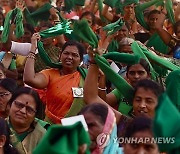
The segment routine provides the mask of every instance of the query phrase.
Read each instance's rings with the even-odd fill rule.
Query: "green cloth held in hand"
[[[175,19],[174,15],[173,10],[172,0],[166,0],[165,5],[168,15],[168,17],[173,25],[174,23],[175,25]]]
[[[104,27],[103,28],[104,31],[107,31],[107,35],[111,35],[120,30],[124,24],[124,21],[121,19],[117,20],[116,22],[109,24]]]
[[[139,62],[140,58],[138,55],[129,54],[125,53],[113,52],[109,52],[111,53],[104,54],[103,57],[107,59],[114,60],[112,61],[126,64],[130,65],[137,64]]]
[[[162,138],[162,137],[166,138],[166,137],[175,139],[175,142],[173,143],[166,143],[158,144],[158,145],[160,152],[166,152],[169,154],[179,154],[180,152],[180,124],[179,126],[180,118],[180,114],[176,107],[173,104],[166,93],[165,93],[161,95],[159,99],[158,104],[155,111],[155,115],[153,123],[153,128],[154,136]]]
[[[80,6],[84,6],[85,2],[85,0],[64,0],[65,7],[64,8],[66,12],[70,12],[76,5]]]
[[[78,21],[74,23],[74,28],[73,30],[75,34],[76,35],[81,39],[86,42],[94,48],[97,48],[98,46],[98,39],[96,35],[93,31],[89,26],[87,20],[83,19],[83,20]]]
[[[109,44],[107,48],[108,53],[109,52],[118,51],[119,49],[119,45],[118,41],[113,39]]]
[[[104,0],[103,3],[113,8],[114,8],[119,0]]]
[[[15,20],[12,22],[15,22],[16,27],[15,34],[17,38],[19,38],[24,34],[23,21],[23,15],[21,10],[17,8],[16,8],[13,10],[9,11],[5,18],[4,27],[2,33],[1,40],[4,44],[5,43],[7,42],[10,31],[11,20]]]
[[[157,74],[151,64],[146,56],[143,52],[142,48],[141,47],[135,40],[131,45],[131,47],[133,51],[133,52],[135,55],[139,55],[139,56],[147,61],[150,67],[151,77],[154,81],[155,80],[157,76]]]
[[[48,20],[50,16],[50,12],[49,11],[52,7],[50,3],[45,3],[43,6],[34,12],[30,13],[28,9],[26,8],[24,11],[25,18],[27,23],[31,24],[32,26],[36,27],[38,23],[38,21],[42,21],[40,20],[46,21]]]
[[[166,84],[166,92],[169,97],[171,101],[176,107],[179,111],[180,113],[180,69],[175,71],[174,71],[170,73],[167,77],[165,82]]]
[[[90,154],[89,148],[90,142],[90,138],[88,132],[86,132],[81,122],[78,122],[72,125],[66,126],[57,125],[53,125],[48,128],[47,132],[42,139],[35,149],[34,148],[33,154],[69,154],[78,153],[79,147],[84,144],[88,145],[87,146],[87,150],[86,148],[85,154]]]
[[[56,25],[55,26],[40,32],[41,38],[45,38],[52,37],[59,35],[66,34],[71,34],[73,30],[70,29],[70,22],[64,22],[60,23]]]
[[[118,74],[112,70],[109,64],[105,58],[96,54],[95,59],[95,60],[97,64],[104,73],[108,80],[119,90],[122,95],[130,101],[132,100],[132,95],[133,87],[128,83],[127,82],[125,79]]]
[[[16,69],[16,63],[15,59],[12,59],[11,63],[9,67],[10,70],[12,70]]]

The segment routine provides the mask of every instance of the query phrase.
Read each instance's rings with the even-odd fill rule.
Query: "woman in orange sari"
[[[84,80],[81,74],[78,70],[79,65],[82,60],[85,49],[80,43],[73,41],[66,42],[62,48],[62,52],[60,54],[59,59],[62,64],[62,68],[54,69],[56,68],[48,69],[44,70],[38,73],[34,73],[35,52],[37,45],[37,40],[40,39],[40,35],[36,32],[32,37],[32,45],[30,54],[27,56],[27,60],[25,65],[24,74],[24,80],[26,84],[35,88],[40,89],[46,89],[46,109],[45,111],[46,115],[45,119],[51,123],[60,123],[60,120],[64,117],[75,115],[80,111],[84,104],[82,99],[83,95],[83,91],[82,87],[83,87]]]

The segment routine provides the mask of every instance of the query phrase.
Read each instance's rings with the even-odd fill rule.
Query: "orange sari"
[[[72,92],[72,87],[78,87],[80,82],[80,73],[77,71],[71,74],[61,76],[59,70],[57,69],[49,69],[41,72],[42,73],[44,74],[49,82],[47,89],[46,98],[47,98],[46,103],[46,110],[45,112],[47,117],[54,123],[60,123],[60,120],[66,115],[70,108],[74,100]]]

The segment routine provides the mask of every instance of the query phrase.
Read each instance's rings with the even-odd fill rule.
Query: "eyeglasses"
[[[20,102],[16,101],[12,102],[14,103],[16,107],[20,110],[24,108],[25,107],[26,108],[26,112],[29,114],[33,114],[36,113],[36,110],[31,107],[24,104]]]
[[[9,95],[11,93],[9,92],[3,92],[5,93],[0,93],[0,97],[4,98],[4,97]]]

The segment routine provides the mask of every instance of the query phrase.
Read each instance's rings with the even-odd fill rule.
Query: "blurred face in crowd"
[[[0,0],[0,6],[8,6],[9,4],[9,0]]]
[[[127,53],[131,54],[133,52],[131,48],[131,45],[127,45],[129,44],[125,45],[122,45],[119,50],[120,52]]]
[[[33,97],[34,96],[32,96],[28,94],[22,94],[18,96],[12,103],[10,110],[10,119],[13,125],[16,125],[24,127],[30,127],[30,126],[33,121],[35,117],[36,109],[36,103]]]
[[[132,15],[134,12],[134,4],[130,4],[132,5],[128,5],[124,7],[124,11],[126,15]]]
[[[152,30],[156,29],[156,23],[160,15],[158,14],[151,14],[148,19],[148,24],[151,30],[152,28]]]
[[[135,86],[138,81],[144,79],[146,79],[150,77],[149,75],[141,64],[134,64],[136,65],[131,65],[133,66],[129,67],[129,69],[126,75],[129,82],[132,86]]]
[[[8,102],[12,96],[11,92],[10,92],[4,88],[0,86],[0,112],[5,112],[7,107]]]
[[[150,141],[149,141],[142,143],[143,142],[139,143],[138,142],[136,143],[130,143],[132,144],[128,143],[123,145],[124,150],[124,154],[159,154],[158,147],[156,144]],[[152,131],[151,133],[150,130],[143,130],[145,131],[141,131],[135,132],[132,136],[132,138],[137,138],[137,140],[141,140],[139,139],[145,140],[147,138],[152,139],[153,137]]]
[[[88,131],[90,136],[91,141],[91,145],[90,147],[91,151],[97,147],[97,144],[96,140],[98,135],[102,133],[104,125],[100,117],[90,112],[85,113],[83,114],[86,121],[88,127]]]
[[[92,27],[92,23],[93,24],[91,15],[86,15],[85,17],[84,15],[82,19],[86,19],[90,27],[91,25]]]
[[[44,38],[40,40],[43,42],[44,46],[48,46],[52,44],[53,42],[53,41],[52,37],[48,38]],[[48,29],[50,27],[41,27],[40,31],[42,31]]]
[[[155,113],[155,107],[157,106],[158,102],[158,98],[151,89],[147,89],[146,87],[146,89],[143,87],[139,87],[136,92],[133,100],[133,105],[134,115],[137,116],[146,116],[150,118],[153,118]]]
[[[129,32],[126,26],[124,24],[121,29],[120,29],[115,37],[118,41],[121,41],[124,37],[128,37]]]
[[[24,28],[24,35],[22,36],[22,40],[20,40],[24,43],[30,43],[31,41],[32,34],[31,31],[30,31],[26,28]]]

